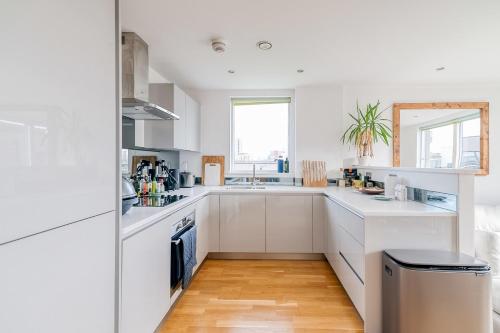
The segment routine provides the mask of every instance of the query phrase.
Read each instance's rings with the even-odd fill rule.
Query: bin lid
[[[406,267],[421,269],[457,270],[489,271],[490,268],[487,262],[465,254],[450,251],[432,250],[417,250],[397,249],[385,250],[386,254],[399,264]]]

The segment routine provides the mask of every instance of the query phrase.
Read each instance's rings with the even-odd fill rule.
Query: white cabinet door
[[[47,333],[64,332],[87,333],[91,332],[100,333],[114,332],[115,286],[115,213],[113,212],[65,226],[0,246],[0,261],[1,265],[0,284],[0,332],[19,333],[32,332]]]
[[[326,197],[322,196],[313,196],[313,253],[326,253],[326,248],[327,237],[326,228],[327,221]]]
[[[208,253],[209,238],[210,206],[209,197],[207,196],[199,200],[196,204],[196,211],[195,215],[197,230],[197,247],[196,251],[197,265],[195,268],[196,271],[206,257]]]
[[[171,220],[167,218],[123,241],[122,262],[122,316],[122,333],[153,332],[158,326],[170,307],[170,234]]]
[[[200,107],[198,103],[194,99],[187,95],[186,96],[186,149],[193,151],[200,151]]]
[[[338,259],[339,254],[338,230],[339,226],[337,221],[339,216],[338,205],[337,205],[329,199],[325,199],[326,201],[326,227],[327,225],[326,232],[327,237],[326,246],[326,252],[325,254],[332,268],[336,269],[336,263]]]
[[[313,227],[312,222],[312,195],[302,196],[287,196],[271,195],[266,197],[266,252],[275,253],[283,252],[294,253],[312,253],[312,231]]]
[[[220,195],[220,252],[265,252],[266,238],[266,215],[265,211],[266,207],[266,200],[264,195]]]
[[[178,87],[174,85],[173,88],[174,107],[173,112],[181,118],[178,120],[172,120],[174,125],[173,148],[180,149],[187,149],[186,134],[187,115],[186,108],[186,94]]]
[[[220,252],[220,234],[219,211],[219,195],[209,195],[209,218],[208,227],[209,237],[208,252]]]
[[[0,149],[2,177],[0,188],[0,244],[115,210],[116,206],[116,121],[118,111],[116,101],[116,39],[115,0],[87,1],[72,0],[62,1],[51,1],[25,0],[21,1],[1,1],[0,9],[2,38],[10,47],[2,47],[0,66]],[[68,185],[70,179],[85,179],[76,186]]]

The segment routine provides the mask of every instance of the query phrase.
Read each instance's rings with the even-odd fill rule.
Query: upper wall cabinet
[[[181,118],[178,120],[136,120],[134,132],[135,136],[135,147],[158,149],[164,150],[170,149],[196,151],[200,151],[200,105],[176,85],[167,83],[150,84],[149,89],[149,101],[177,114]],[[124,148],[132,148],[128,143],[124,130]]]

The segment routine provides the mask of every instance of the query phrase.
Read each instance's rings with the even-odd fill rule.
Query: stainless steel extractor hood
[[[158,105],[149,102],[149,72],[148,45],[136,34],[132,32],[122,32],[122,116],[137,120],[179,120],[179,116],[168,110]]]

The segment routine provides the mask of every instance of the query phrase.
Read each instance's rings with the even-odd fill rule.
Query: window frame
[[[270,176],[278,176],[282,177],[287,176],[293,177],[295,170],[295,119],[294,96],[287,95],[283,96],[274,96],[232,96],[229,101],[230,107],[230,127],[229,150],[230,154],[229,169],[229,175],[251,175],[252,171],[239,170],[235,168],[236,164],[246,164],[244,163],[235,163],[236,150],[235,141],[235,133],[234,100],[244,100],[246,99],[259,101],[289,99],[288,108],[288,149],[289,169],[289,173],[278,173],[277,170],[273,171],[256,169],[256,174],[261,176],[265,175]],[[268,161],[253,161],[247,163],[251,165],[256,164],[269,164]]]

